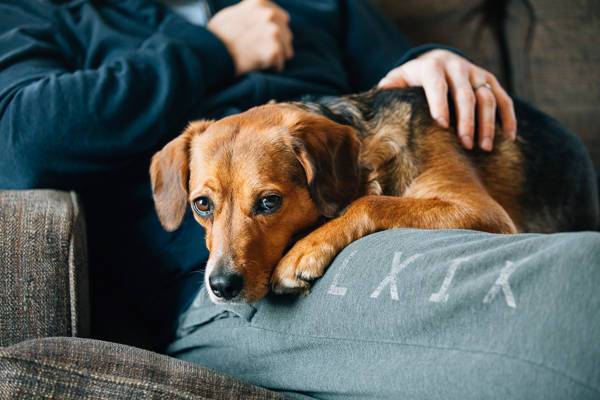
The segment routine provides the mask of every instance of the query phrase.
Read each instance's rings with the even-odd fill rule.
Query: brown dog
[[[302,292],[308,290],[311,281],[321,276],[334,257],[349,243],[376,231],[399,227],[431,229],[458,228],[503,233],[596,229],[598,222],[598,203],[593,170],[583,146],[573,135],[565,134],[561,137],[547,133],[544,119],[532,108],[519,117],[519,138],[515,143],[497,134],[492,154],[462,151],[454,132],[438,127],[430,117],[424,94],[420,89],[369,91],[348,97],[328,97],[309,102],[269,104],[217,121],[193,122],[182,134],[153,157],[151,175],[156,208],[162,224],[168,230],[177,230],[190,203],[196,219],[206,230],[206,242],[210,255],[205,274],[207,288],[214,302],[253,302],[265,296],[271,287],[277,292]]]

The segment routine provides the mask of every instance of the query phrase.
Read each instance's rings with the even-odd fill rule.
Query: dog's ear
[[[329,218],[336,217],[353,200],[358,196],[360,187],[360,171],[359,162],[360,142],[353,128],[332,121],[327,118],[316,115],[301,119],[292,129],[292,147],[300,163],[304,169],[310,193],[322,215]]]
[[[154,203],[161,224],[168,231],[174,231],[180,226],[186,211],[188,199],[190,144],[193,137],[205,131],[212,121],[201,120],[192,123],[176,138],[170,142],[161,150],[153,156],[150,168],[150,172]]]

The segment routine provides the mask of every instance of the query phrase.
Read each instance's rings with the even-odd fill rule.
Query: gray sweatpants
[[[310,295],[305,297],[270,297],[254,305],[217,306],[211,303],[203,289],[187,312],[181,317],[177,338],[169,349],[170,354],[223,372],[251,383],[282,392],[291,398],[354,399],[379,398],[398,399],[600,399],[600,233],[577,233],[546,235],[496,235],[467,231],[422,231],[405,229],[377,233],[357,241],[340,253],[324,277],[316,282]]]

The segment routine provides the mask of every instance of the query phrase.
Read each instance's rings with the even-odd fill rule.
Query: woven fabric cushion
[[[52,336],[87,335],[87,272],[85,248],[85,233],[82,216],[77,205],[76,197],[70,193],[47,190],[29,191],[0,191],[0,345],[5,346],[32,338]]]
[[[133,399],[213,399],[217,400],[234,399],[283,399],[279,395],[217,373],[194,364],[132,347],[88,339],[64,338],[49,338],[28,341],[0,350],[0,398],[20,399],[43,398],[77,399],[108,399],[112,400]]]
[[[527,28],[529,24],[526,8],[523,1],[510,2],[508,32],[515,74],[515,92],[544,111],[553,116],[584,140],[598,169],[600,166],[600,66],[600,8],[597,0],[529,0],[535,15],[536,22],[529,52],[526,48]]]

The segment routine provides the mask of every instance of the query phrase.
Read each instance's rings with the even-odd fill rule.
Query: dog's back
[[[557,127],[558,123],[527,104],[520,101],[517,105],[517,115],[519,126],[519,146],[524,158],[524,179],[523,191],[520,199],[529,227],[528,231],[540,232],[594,230],[598,230],[600,217],[597,182],[593,166],[585,147],[578,137],[564,129]]]
[[[577,137],[565,130],[553,125],[558,123],[528,105],[517,100],[518,138],[516,142],[505,139],[500,132],[496,135],[494,151],[489,153],[478,150],[467,151],[462,149],[451,131],[447,133],[452,142],[451,149],[455,154],[474,166],[490,195],[505,208],[521,232],[556,232],[563,231],[596,230],[600,224],[600,216],[597,185],[594,170],[585,147]],[[419,173],[420,160],[437,145],[435,140],[439,140],[439,132],[430,116],[425,95],[421,88],[382,91],[374,90],[356,95],[341,97],[324,97],[305,100],[301,106],[341,123],[353,126],[363,141],[363,152],[371,153],[370,159],[380,159],[371,162],[370,173],[376,175],[381,194],[400,195]],[[432,131],[438,136],[433,140]]]

